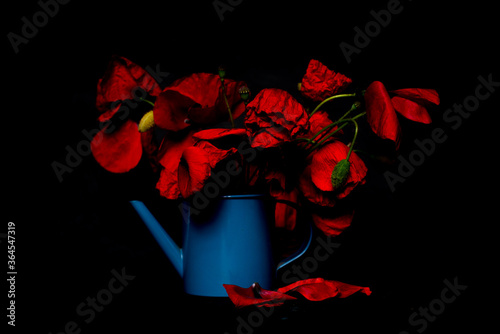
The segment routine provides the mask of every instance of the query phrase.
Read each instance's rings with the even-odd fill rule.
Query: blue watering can
[[[185,292],[192,295],[218,297],[228,297],[222,284],[232,284],[248,288],[252,283],[257,282],[265,289],[271,289],[275,280],[277,270],[292,262],[305,253],[311,243],[312,237],[312,231],[302,246],[296,253],[280,262],[277,266],[273,261],[270,233],[272,225],[266,212],[265,199],[264,195],[230,195],[221,197],[215,201],[209,210],[200,214],[185,201],[182,205],[184,212],[183,235],[182,250],[165,231],[144,204],[139,201],[131,201],[131,203],[179,274],[183,279]]]

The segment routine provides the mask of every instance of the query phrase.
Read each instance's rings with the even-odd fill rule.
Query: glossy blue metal
[[[276,276],[276,267],[273,261],[270,233],[271,223],[265,209],[264,195],[233,195],[221,197],[207,209],[201,211],[191,208],[187,202],[184,203],[183,245],[181,250],[172,240],[142,202],[138,201],[130,202],[183,279],[185,292],[193,295],[219,297],[228,297],[222,284],[231,284],[246,287],[257,281],[264,289],[271,289]],[[293,256],[281,262],[278,269],[301,256],[309,246],[312,236],[310,236],[307,243]]]

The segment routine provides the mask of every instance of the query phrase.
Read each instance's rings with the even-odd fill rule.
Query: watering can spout
[[[181,277],[183,277],[183,256],[182,251],[172,238],[169,236],[160,224],[152,214],[142,202],[134,200],[130,202],[133,207],[137,212],[142,220],[146,225],[151,233],[171,262]]]

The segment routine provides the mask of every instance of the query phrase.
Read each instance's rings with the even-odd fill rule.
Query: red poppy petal
[[[151,166],[154,172],[156,172],[158,168],[158,159],[157,155],[158,151],[158,147],[154,141],[154,129],[153,129],[148,130],[148,131],[140,133],[141,135],[141,142],[143,149],[144,152],[146,153]]]
[[[201,148],[197,147],[187,147],[183,153],[181,163],[178,170],[179,189],[181,194],[185,199],[202,189],[211,172],[210,162],[208,153]]]
[[[329,69],[323,64],[317,60],[311,59],[308,65],[307,71],[302,80],[301,89],[301,93],[305,96],[315,101],[321,101],[329,97],[339,93],[346,89],[351,84],[352,80],[341,73],[337,73]]]
[[[345,298],[357,292],[361,292],[367,295],[371,294],[369,287],[362,287],[331,280],[326,280],[322,278],[313,278],[311,279],[301,280],[284,287],[278,289],[277,292],[287,293],[291,291],[294,291],[299,293],[309,300],[314,301],[319,301],[334,297]]]
[[[333,207],[336,202],[332,192],[324,192],[318,189],[314,184],[311,179],[311,166],[308,164],[299,178],[299,188],[305,198],[311,202],[320,206]]]
[[[341,234],[346,228],[350,226],[354,215],[354,210],[350,213],[345,214],[338,216],[333,216],[323,215],[316,213],[312,213],[312,218],[314,223],[316,227],[322,231],[325,235],[330,236],[336,236]]]
[[[178,179],[178,168],[172,169],[165,168],[161,170],[159,179],[155,187],[159,190],[161,196],[165,197],[165,198],[174,200],[179,198],[180,194]]]
[[[220,149],[216,147],[210,143],[206,141],[200,141],[195,144],[195,146],[203,150],[204,154],[208,157],[209,165],[210,163],[211,168],[215,168],[216,164],[238,151],[234,148],[226,150]]]
[[[383,84],[379,81],[375,81],[367,87],[364,97],[365,98],[367,113],[367,120],[372,130],[380,137],[384,139],[389,139],[395,142],[397,148],[399,148],[401,131],[398,119],[390,98],[388,93]]]
[[[153,110],[154,121],[157,126],[166,130],[179,131],[189,126],[188,114],[188,110],[195,102],[179,93],[174,91],[163,91],[157,98]]]
[[[426,124],[430,124],[432,121],[430,116],[425,107],[411,100],[397,96],[393,96],[391,100],[395,110],[408,119],[414,121]]]
[[[199,131],[194,134],[193,137],[197,139],[204,140],[212,140],[221,138],[227,136],[233,135],[242,136],[246,135],[246,130],[241,128],[231,129],[216,128],[212,129],[208,129]]]
[[[223,285],[230,299],[237,308],[240,308],[245,306],[254,305],[258,307],[262,307],[264,306],[269,307],[281,305],[287,300],[292,300],[297,298],[279,292],[267,290],[260,288],[256,282],[248,288],[242,288],[236,285],[224,284]]]
[[[277,199],[275,210],[275,226],[279,228],[285,228],[289,230],[294,230],[296,225],[297,215],[298,193],[299,195],[298,189],[294,188],[292,191],[288,192],[283,191],[280,195],[275,197],[276,201]]]
[[[128,171],[135,167],[140,160],[142,153],[141,136],[137,128],[137,124],[129,120],[122,125],[119,129],[112,133],[107,134],[104,129],[97,133],[90,144],[92,153],[95,159],[102,167],[111,172],[116,173],[123,173]]]
[[[429,104],[440,105],[440,99],[438,94],[436,90],[432,89],[410,88],[408,89],[402,89],[391,91],[391,93],[397,96],[408,99],[420,104],[425,105]]]

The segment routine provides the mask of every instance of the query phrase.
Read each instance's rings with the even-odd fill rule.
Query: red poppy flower
[[[402,89],[390,92],[395,96],[391,98],[384,85],[380,81],[375,81],[369,85],[365,93],[365,98],[367,113],[367,120],[375,134],[384,139],[388,139],[394,141],[398,150],[400,144],[401,128],[396,113],[396,111],[408,119],[418,122],[429,124],[431,120],[426,108],[430,105],[437,105],[440,103],[438,94],[435,90],[429,89]]]
[[[257,95],[247,106],[247,113],[245,121],[245,125],[250,142],[252,147],[264,147],[262,148],[276,147],[285,142],[292,140],[298,135],[306,133],[308,129],[308,116],[303,106],[294,99],[288,92],[278,89],[262,89]]]
[[[136,90],[141,89],[153,96],[158,95],[161,90],[152,76],[139,66],[126,58],[114,56],[111,61],[103,77],[98,81],[96,105],[97,109],[104,112],[98,118],[101,123],[110,120],[113,116],[122,106],[123,101],[136,99]],[[111,172],[118,173],[127,172],[136,166],[140,160],[144,146],[151,160],[156,149],[151,142],[153,137],[148,133],[142,134],[138,132],[137,123],[127,119],[118,129],[112,132],[108,130],[112,127],[118,127],[118,124],[110,124],[97,133],[91,143],[91,150],[96,160],[102,167]]]
[[[312,59],[309,63],[306,73],[303,78],[301,84],[301,93],[314,101],[322,101],[331,96],[338,94],[346,89],[351,84],[352,80],[342,74],[332,71],[319,61]]]
[[[155,124],[161,128],[174,131],[178,131],[188,127],[193,123],[200,124],[211,124],[227,120],[229,120],[229,114],[225,99],[221,80],[218,75],[203,73],[197,73],[177,80],[164,90],[158,97],[153,108]],[[244,82],[225,79],[224,84],[226,97],[231,109],[233,119],[237,118],[244,112],[245,108],[238,91],[242,87],[247,85]]]
[[[231,155],[237,152],[236,148],[232,148],[227,150],[219,149],[207,141],[199,141],[194,146],[186,148],[183,153],[179,167],[179,173],[178,175],[180,192],[183,198],[188,198],[196,192],[201,191],[207,180],[211,174],[211,170],[220,162]]]
[[[340,298],[345,298],[359,292],[370,295],[372,291],[367,287],[362,287],[331,280],[326,280],[322,278],[310,278],[312,279],[301,280],[284,287],[279,288],[276,291],[266,290],[260,287],[258,283],[254,283],[248,288],[242,288],[235,285],[223,284],[230,299],[237,308],[253,305],[260,307],[270,307],[283,305],[286,301],[298,299],[288,294],[292,292],[298,293],[308,300],[313,301],[321,301],[326,299],[335,297]]]
[[[178,135],[170,136],[166,137],[160,149],[160,153],[161,157],[159,161],[163,168],[160,174],[160,178],[157,185],[161,195],[169,199],[176,199],[180,196],[186,198],[201,190],[211,174],[212,169],[216,167],[217,164],[231,155],[237,152],[237,148],[223,149],[218,148],[209,141],[232,136],[241,136],[246,134],[245,129],[208,129],[196,132],[192,131],[178,139]]]

